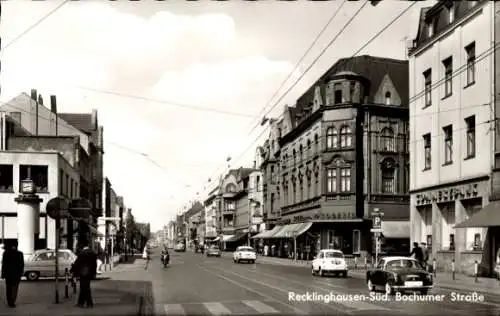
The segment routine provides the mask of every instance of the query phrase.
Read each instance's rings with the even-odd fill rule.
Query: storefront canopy
[[[237,241],[241,239],[248,234],[242,233],[237,233],[239,234],[232,235],[231,238],[223,241],[227,242],[233,242]]]
[[[382,235],[386,238],[410,238],[410,226],[409,221],[382,221],[381,225],[382,231]]]
[[[490,203],[478,212],[476,213],[468,219],[454,226],[454,228],[474,228],[485,227],[500,226],[500,201],[495,201]]]
[[[291,224],[283,226],[284,227],[271,237],[272,238],[295,238],[306,232],[312,225],[314,223],[310,222],[306,222],[308,223],[303,223]]]
[[[262,232],[250,238],[259,239],[267,239],[271,238],[283,228],[284,227],[280,225],[276,225],[273,229]]]
[[[220,236],[218,236],[211,241],[215,241],[213,242],[218,241],[220,240]]]
[[[226,242],[234,236],[235,235],[222,235],[222,241],[225,242]]]

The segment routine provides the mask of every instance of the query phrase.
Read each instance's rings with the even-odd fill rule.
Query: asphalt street
[[[156,315],[440,315],[444,314],[463,315],[500,315],[500,296],[493,294],[486,294],[481,302],[481,296],[469,297],[467,301],[452,301],[455,294],[471,295],[474,291],[456,291],[436,287],[427,298],[435,301],[408,301],[412,295],[400,298],[390,297],[387,302],[382,292],[374,299],[375,294],[369,292],[361,273],[344,278],[312,276],[310,270],[303,267],[291,266],[282,266],[264,263],[246,264],[236,264],[229,257],[217,258],[208,258],[192,252],[178,253],[172,251],[170,265],[165,269],[161,264],[159,256],[155,256],[148,269],[152,276]],[[303,294],[309,294],[308,301],[298,301]],[[438,296],[442,301],[436,301]]]

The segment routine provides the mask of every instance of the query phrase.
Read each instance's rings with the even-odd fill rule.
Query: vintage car
[[[235,263],[239,263],[243,261],[254,263],[255,263],[256,259],[256,252],[252,247],[248,246],[238,246],[236,250],[233,255],[233,260]]]
[[[28,281],[34,281],[42,277],[55,277],[55,250],[45,249],[36,251],[25,261],[24,270],[24,275]],[[63,277],[65,274],[65,269],[70,270],[73,263],[76,259],[76,255],[69,249],[60,249],[58,253],[59,277]]]
[[[213,256],[217,257],[221,257],[221,252],[218,246],[209,246],[206,252],[206,256],[209,257]]]
[[[392,295],[396,292],[413,292],[417,291],[424,295],[428,293],[433,287],[433,278],[431,273],[427,272],[421,264],[416,260],[410,257],[384,257],[379,260],[376,267],[374,269],[367,271],[366,278],[367,284],[369,291],[374,291],[378,288],[384,288],[386,294]]]
[[[312,276],[317,275],[324,276],[325,273],[341,274],[343,277],[347,277],[348,270],[347,266],[343,252],[339,250],[327,249],[322,249],[318,254],[312,261]]]
[[[175,252],[185,252],[186,250],[185,244],[183,243],[178,243],[175,247]]]

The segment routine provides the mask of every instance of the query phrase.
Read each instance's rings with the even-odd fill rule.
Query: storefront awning
[[[214,241],[219,241],[220,240],[220,236],[218,236],[214,239],[212,240]]]
[[[237,241],[241,239],[245,236],[249,234],[240,233],[238,234],[236,234],[232,236],[232,237],[227,240],[224,241],[226,242],[233,242]]]
[[[410,225],[409,221],[382,221],[381,225],[382,231],[382,235],[386,238],[410,238]]]
[[[234,235],[223,235],[222,237],[222,241],[225,242],[232,238]]]
[[[265,239],[274,238],[272,237],[284,227],[280,225],[276,225],[275,227],[270,230],[265,231],[258,234],[250,238],[259,239]]]
[[[474,228],[485,227],[500,226],[500,201],[493,201],[486,206],[478,212],[476,213],[468,219],[454,226],[454,228]]]
[[[291,224],[283,226],[284,227],[270,238],[295,238],[306,232],[312,225],[314,223],[310,222],[306,222],[308,223],[303,223]]]

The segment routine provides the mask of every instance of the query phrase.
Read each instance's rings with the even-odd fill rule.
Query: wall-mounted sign
[[[344,219],[350,219],[354,218],[353,213],[347,212],[333,212],[329,213],[317,213],[309,216],[299,215],[288,218],[285,218],[280,221],[280,224],[283,225],[295,223],[301,223],[313,221],[329,220]]]
[[[458,199],[467,199],[474,198],[478,196],[478,185],[477,183],[471,184],[456,186],[455,187],[442,189],[416,194],[416,205],[422,205],[435,203],[450,202],[454,201]]]

